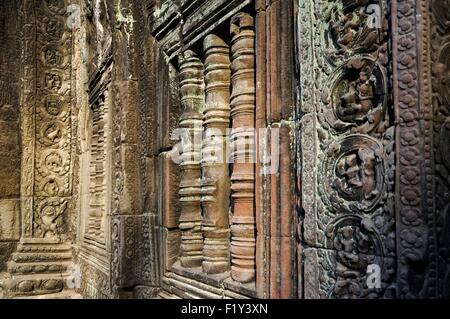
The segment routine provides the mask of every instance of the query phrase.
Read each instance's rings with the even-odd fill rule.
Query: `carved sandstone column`
[[[201,154],[201,145],[199,146],[196,137],[202,134],[202,114],[204,107],[204,96],[203,65],[198,57],[191,51],[186,51],[180,58],[180,90],[182,110],[182,114],[180,120],[180,127],[185,130],[182,140],[181,163],[181,177],[179,194],[180,198],[181,213],[179,226],[182,232],[181,245],[181,255],[180,259],[182,267],[199,267],[202,263],[202,255],[203,239],[201,229],[202,218],[201,211],[201,168],[200,164]]]
[[[255,34],[253,29],[254,23],[253,19],[249,14],[239,13],[231,19],[231,26],[232,44],[231,48],[232,60],[231,66],[232,76],[231,112],[232,124],[232,154],[234,161],[231,179],[231,188],[234,207],[231,231],[232,235],[231,248],[231,274],[233,279],[240,282],[252,282],[255,277],[255,253],[256,247],[254,205],[254,152],[255,142],[254,137],[255,97],[255,53],[254,40]]]
[[[223,40],[214,35],[209,35],[204,40],[205,62],[206,106],[204,112],[204,123],[205,135],[202,152],[202,170],[203,174],[202,185],[203,229],[204,240],[203,255],[203,272],[210,274],[215,274],[224,272],[230,269],[229,254],[229,206],[230,184],[228,166],[226,159],[226,141],[225,137],[226,131],[230,124],[230,71],[229,48]]]

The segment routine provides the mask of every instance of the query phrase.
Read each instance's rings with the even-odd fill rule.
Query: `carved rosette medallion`
[[[320,195],[327,207],[334,209],[337,213],[344,212],[367,212],[372,210],[379,203],[384,191],[384,164],[381,156],[383,149],[381,145],[374,139],[365,135],[350,135],[331,144],[325,151],[322,163],[322,175],[324,182],[319,184]]]
[[[323,109],[319,111],[325,117],[326,125],[339,132],[351,129],[354,132],[368,133],[378,126],[383,118],[386,108],[387,98],[385,94],[387,90],[387,81],[384,68],[380,65],[370,56],[352,59],[342,65],[333,72],[329,78],[329,82],[325,86],[322,97]]]

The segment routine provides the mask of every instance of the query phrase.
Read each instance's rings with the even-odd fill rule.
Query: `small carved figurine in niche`
[[[353,200],[370,200],[374,198],[379,194],[376,186],[375,173],[376,159],[375,154],[372,150],[361,148],[355,153],[351,153],[341,158],[336,165],[336,173],[338,178],[336,179],[335,184],[340,190]]]
[[[50,200],[41,203],[39,211],[40,211],[36,221],[36,226],[39,237],[44,238],[52,239],[59,238],[59,224],[58,219],[64,212],[67,206],[67,202],[60,203],[59,201],[54,202]]]
[[[64,30],[64,25],[59,21],[55,19],[44,18],[45,27],[45,31],[47,35],[57,40],[59,40],[62,38]]]
[[[57,180],[53,178],[49,178],[44,181],[42,189],[46,195],[47,194],[49,196],[56,196],[59,194],[60,186]]]
[[[61,88],[62,84],[62,80],[60,76],[60,75],[52,73],[47,73],[45,76],[45,83],[46,87],[48,90],[57,91]]]
[[[347,68],[350,72],[357,71],[359,72],[359,76],[354,80],[348,78],[348,87],[340,96],[340,102],[336,109],[338,117],[345,122],[362,122],[367,119],[370,123],[374,120],[367,117],[367,116],[374,106],[374,93],[376,82],[375,77],[371,75],[372,73],[372,69],[367,63],[362,60],[348,62]]]
[[[358,156],[361,161],[361,165],[363,185],[363,193],[364,199],[369,200],[377,196],[378,195],[378,191],[376,187],[375,174],[375,166],[376,160],[375,155],[373,151],[369,149],[360,149],[358,152]]]
[[[45,51],[45,61],[51,66],[59,66],[63,64],[64,58],[63,54],[61,52],[54,48],[47,48]]]
[[[59,142],[62,136],[62,133],[60,128],[57,124],[51,123],[46,127],[46,128],[43,133],[46,140],[52,144],[55,144]]]
[[[361,227],[354,225],[347,225],[339,228],[334,236],[334,247],[337,251],[336,256],[336,283],[334,293],[341,298],[354,298],[360,296],[363,292],[363,283],[365,276],[366,270],[371,258],[369,254],[372,247],[372,243],[365,226],[364,221],[361,221]]]
[[[329,25],[328,37],[326,38],[327,48],[326,50],[332,59],[338,59],[348,57],[355,53],[371,53],[377,51],[385,34],[383,31],[385,22],[382,18],[380,4],[378,1],[361,0],[342,0],[342,9],[335,1],[326,8],[324,16],[328,16],[327,20]]]
[[[51,171],[55,172],[55,173],[59,172],[60,168],[63,166],[63,162],[62,158],[59,154],[55,152],[56,153],[50,153],[45,159],[45,166]]]
[[[341,65],[329,78],[327,83],[322,92],[322,99],[323,103],[321,112],[323,119],[327,122],[327,126],[331,126],[335,130],[341,132],[349,130],[354,133],[367,133],[375,129],[381,127],[379,125],[385,117],[387,104],[387,98],[386,94],[387,88],[387,80],[384,68],[371,57],[367,56],[363,57],[354,58]]]
[[[332,28],[337,38],[337,43],[339,47],[339,52],[345,52],[348,46],[353,40],[357,31],[358,27],[358,23],[354,19],[353,13],[348,13],[340,21],[332,23]]]

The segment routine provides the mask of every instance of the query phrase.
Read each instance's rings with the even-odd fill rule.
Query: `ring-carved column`
[[[202,134],[202,121],[205,99],[204,95],[203,64],[193,51],[189,50],[184,52],[180,59],[180,90],[182,110],[182,114],[180,120],[180,127],[184,130],[182,140],[181,162],[180,163],[181,172],[180,191],[179,189],[181,211],[180,220],[180,228],[182,233],[181,240],[181,252],[180,261],[182,266],[188,268],[197,267],[201,266],[203,258],[202,256],[203,240],[201,228],[202,219],[201,206],[201,168],[200,164],[201,154],[201,144],[198,143],[198,136]]]
[[[229,254],[229,207],[230,183],[228,165],[226,158],[226,132],[230,124],[230,70],[229,47],[222,39],[215,35],[208,35],[204,40],[205,64],[206,102],[204,113],[204,123],[205,135],[202,152],[202,197],[204,246],[203,251],[203,271],[208,274],[215,274],[228,271],[230,267]]]
[[[232,39],[231,52],[232,92],[231,96],[232,140],[233,172],[231,178],[231,189],[233,201],[233,214],[231,230],[232,237],[231,242],[231,274],[233,279],[240,282],[252,282],[255,278],[255,252],[256,248],[254,202],[254,151],[255,143],[254,128],[255,106],[255,67],[254,22],[252,17],[245,13],[239,13],[231,19],[231,30]]]

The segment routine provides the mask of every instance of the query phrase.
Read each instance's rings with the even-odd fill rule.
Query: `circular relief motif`
[[[439,94],[443,97],[445,104],[450,107],[450,43],[447,43],[441,50],[436,68],[437,73],[438,85]]]
[[[60,68],[64,67],[68,60],[68,56],[61,47],[56,46],[58,45],[53,44],[49,44],[42,48],[41,58],[45,66],[54,67],[60,67]]]
[[[43,144],[47,146],[56,146],[61,144],[61,143],[64,139],[65,134],[64,129],[62,123],[61,123],[57,121],[54,121],[43,124],[41,127],[39,141]]]
[[[327,125],[334,129],[338,132],[350,129],[354,132],[367,133],[374,129],[380,122],[384,116],[387,100],[386,93],[386,77],[384,68],[368,57],[352,59],[340,67],[330,76],[329,81],[322,94],[323,109],[322,112]]]
[[[395,244],[383,243],[383,238],[388,238],[390,232],[394,232],[394,228],[389,228],[388,225],[393,225],[393,221],[389,217],[375,216],[370,219],[355,215],[346,215],[335,219],[326,227],[326,247],[329,252],[334,252],[327,258],[332,264],[336,264],[334,275],[336,280],[330,293],[341,298],[345,298],[358,296],[367,298],[371,293],[375,296],[383,291],[375,291],[367,287],[368,266],[373,265],[380,267],[381,273],[387,275],[382,277],[382,289],[390,281],[393,273],[392,269],[394,265],[391,263],[394,259],[389,257],[393,255],[395,250]],[[378,223],[376,220],[378,217],[382,219]]]
[[[432,7],[433,5],[432,11],[436,18],[443,28],[448,29],[450,29],[450,9],[449,11],[450,4],[450,0],[433,0]]]
[[[440,143],[440,151],[442,159],[445,165],[450,169],[450,118],[449,116],[441,127],[439,143]]]
[[[382,243],[380,235],[374,222],[369,219],[354,215],[346,215],[336,219],[329,224],[326,231],[326,236],[327,240],[326,247],[340,253],[342,261],[348,268],[354,268],[358,266],[362,266],[361,270],[365,270],[365,265],[359,265],[355,262],[361,260],[352,258],[345,258],[345,256],[358,255],[385,256],[387,252]]]
[[[53,70],[54,71],[46,71],[44,76],[43,79],[44,83],[44,88],[47,90],[55,93],[59,91],[62,87],[63,83],[63,79],[61,74],[57,71]]]
[[[342,5],[341,1],[336,1],[328,4],[320,13],[321,19],[325,24],[324,29],[322,34],[323,38],[324,52],[330,62],[334,64],[343,58],[357,54],[375,52],[385,41],[386,20],[384,15],[381,1],[374,1],[363,3],[357,3],[357,1],[346,1],[350,3]]]
[[[69,163],[67,153],[63,151],[59,150],[53,150],[49,149],[51,150],[47,150],[42,154],[39,169],[43,175],[48,175],[52,173],[57,174],[61,176],[68,172],[69,168]]]
[[[61,96],[54,94],[50,94],[44,97],[44,108],[46,113],[51,116],[59,117],[63,117],[66,113],[65,109],[64,111],[64,106],[63,99]]]
[[[378,203],[382,197],[384,186],[384,181],[383,172],[384,162],[380,154],[382,154],[382,146],[374,139],[365,135],[355,134],[344,138],[330,145],[326,151],[327,155],[322,165],[322,173],[323,181],[320,185],[319,189],[323,200],[325,204],[339,212],[357,211],[362,211],[366,212],[372,210]]]
[[[65,4],[64,0],[45,0],[46,5],[48,9],[52,12],[56,14],[63,14],[65,11]]]
[[[43,21],[43,28],[46,35],[58,41],[62,39],[64,32],[64,24],[60,20],[53,18],[45,18]]]
[[[62,187],[61,182],[58,178],[54,177],[47,177],[41,182],[41,186],[40,188],[44,194],[45,193],[48,196],[58,196],[60,192],[63,188]]]

